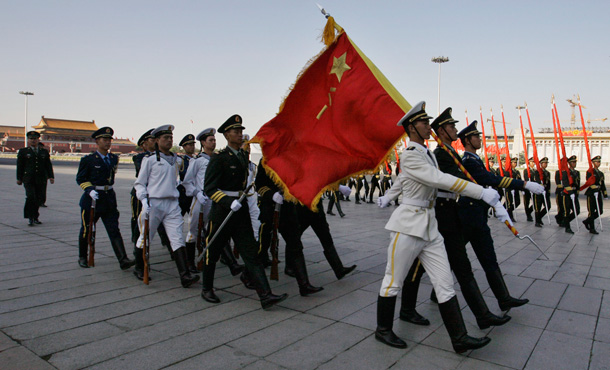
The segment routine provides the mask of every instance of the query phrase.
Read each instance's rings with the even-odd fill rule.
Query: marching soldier
[[[524,191],[524,205],[527,221],[534,221],[532,214],[535,207],[532,195],[529,191]],[[523,172],[523,177],[524,181],[533,181],[539,183],[541,183],[539,179],[536,181],[535,174],[537,171],[533,157],[528,158],[528,164],[527,168]]]
[[[296,204],[292,202],[285,201],[280,189],[271,179],[267,173],[262,163],[262,158],[259,164],[255,182],[259,196],[260,214],[259,218],[261,223],[259,235],[259,241],[260,245],[259,252],[264,258],[268,258],[268,251],[271,245],[274,231],[274,216],[276,204],[280,205],[279,215],[279,223],[277,231],[281,234],[286,244],[285,253],[286,265],[291,265],[299,287],[300,296],[305,296],[316,293],[324,289],[323,287],[316,287],[311,285],[307,272],[305,260],[303,253],[303,247],[300,236]]]
[[[591,176],[595,176],[595,182],[586,190],[588,215],[587,219],[583,223],[590,233],[594,234],[598,234],[595,228],[595,219],[599,217],[603,214],[603,204],[602,197],[607,198],[608,196],[605,183],[604,174],[599,168],[601,164],[601,156],[598,155],[591,160],[593,167],[593,173],[587,171],[586,176],[588,180]]]
[[[438,229],[444,240],[444,245],[448,258],[450,266],[459,284],[464,297],[475,317],[480,329],[502,325],[511,320],[510,316],[497,316],[490,311],[482,295],[473,273],[462,232],[462,227],[458,214],[457,194],[453,192],[442,191],[438,190],[436,200],[435,213],[438,224]],[[452,108],[447,108],[432,122],[431,126],[436,132],[443,144],[433,151],[440,170],[447,174],[469,181],[467,177],[460,169],[455,160],[461,163],[461,158],[450,143],[457,140],[456,120],[451,116]],[[419,325],[429,325],[429,321],[420,315],[415,309],[420,280],[424,270],[418,258],[406,278],[402,292],[400,319],[409,322]],[[388,205],[394,196],[396,198],[402,186],[400,183],[405,176],[398,176],[394,185],[381,199],[382,206]],[[435,295],[432,301],[437,301]]]
[[[356,192],[357,200],[362,198],[363,203],[366,203],[366,200],[368,196],[369,190],[369,185],[365,175],[361,173],[357,177],[357,187]],[[360,192],[363,187],[364,187],[364,195],[360,197]],[[358,200],[356,203],[359,204]]]
[[[514,214],[514,210],[520,205],[520,199],[519,190],[515,189],[507,189],[505,198],[506,200],[506,208],[508,212],[510,218],[512,222],[515,222]],[[516,157],[511,159],[511,164],[510,177],[517,180],[521,180],[520,172],[515,168],[518,162],[518,158]]]
[[[135,177],[138,177],[141,167],[143,159],[151,155],[155,149],[156,138],[151,134],[154,129],[148,129],[138,140],[137,145],[143,149],[144,151],[132,157],[135,169]],[[136,245],[140,235],[140,225],[139,221],[142,205],[140,201],[137,197],[135,187],[132,187],[131,194],[131,209],[132,213],[131,224],[131,239],[134,246],[134,257],[137,257],[138,251]],[[172,260],[174,260],[173,252],[166,232],[162,223],[157,230],[162,244],[169,252]],[[134,274],[138,279],[142,280],[143,276],[143,271],[136,266],[134,270]]]
[[[151,134],[157,141],[155,145],[156,153],[145,158],[142,162],[142,166],[134,185],[138,199],[143,203],[140,218],[141,231],[144,230],[144,217],[149,216],[149,236],[151,241],[160,224],[165,225],[182,286],[186,288],[200,280],[198,275],[193,276],[188,269],[186,250],[182,231],[184,222],[178,202],[179,194],[177,187],[178,172],[181,167],[182,159],[170,151],[173,144],[173,125],[163,125],[153,130]],[[146,235],[141,234],[136,244],[136,263],[138,271],[143,271],[144,265],[142,248]]]
[[[441,172],[438,168],[436,161],[425,145],[425,140],[430,137],[429,117],[425,111],[425,102],[419,102],[397,124],[403,126],[409,136],[410,144],[402,155],[401,164],[404,177],[402,181],[402,204],[394,211],[385,228],[390,231],[391,240],[388,249],[388,258],[385,275],[380,290],[377,307],[377,326],[375,338],[385,344],[399,348],[406,348],[406,343],[395,335],[392,330],[396,298],[410,267],[417,256],[428,273],[437,295],[441,314],[455,351],[461,353],[467,350],[483,347],[490,342],[490,338],[475,338],[468,336],[453,285],[453,281],[442,237],[438,231],[434,208],[434,203],[437,193],[437,188],[446,191],[452,191],[494,204],[498,201],[497,191],[484,189],[480,186]]]
[[[383,169],[383,174],[384,174],[383,178],[381,182],[381,190],[380,195],[384,195],[386,191],[388,191],[391,187],[392,180],[391,175],[392,175],[392,171],[391,167],[387,161],[386,160],[384,168]]]
[[[97,200],[94,215],[94,224],[100,217],[104,224],[114,252],[119,262],[121,270],[126,270],[136,263],[127,257],[122,237],[119,228],[119,212],[117,208],[116,194],[113,189],[115,174],[118,167],[119,157],[109,151],[112,143],[113,129],[109,127],[102,127],[91,135],[97,146],[97,150],[81,159],[76,177],[76,182],[84,191],[79,203],[81,210],[81,226],[78,239],[79,245],[79,258],[78,263],[81,268],[88,268],[87,260],[88,248],[87,238],[89,231],[90,211],[93,200]]]
[[[380,194],[379,195],[379,196],[383,195],[381,194],[380,181],[380,170],[378,169],[372,174],[371,183],[370,181],[371,186],[369,194],[369,199],[368,203],[373,203],[373,194],[376,188],[377,188]]]
[[[182,182],[178,186],[178,190],[180,194],[179,199],[179,203],[181,210],[182,217],[189,212],[190,207],[192,202],[192,197],[187,195],[185,191],[184,185],[182,183],[186,174],[191,160],[196,158],[195,153],[195,136],[192,134],[188,134],[182,138],[179,144],[184,150],[185,154],[181,156],[182,160],[182,166],[179,172],[180,182]]]
[[[522,306],[530,301],[526,299],[517,299],[510,295],[498,263],[489,226],[487,224],[487,216],[488,206],[469,197],[461,196],[458,202],[459,206],[458,212],[463,229],[465,242],[470,242],[485,273],[491,289],[495,296],[502,311],[506,311],[511,308]],[[465,149],[462,161],[465,168],[479,185],[492,186],[506,189],[507,191],[514,190],[527,190],[536,194],[542,194],[544,189],[541,185],[534,182],[527,182],[509,177],[497,176],[486,170],[482,161],[475,151],[481,148],[481,134],[477,129],[475,121],[457,134]],[[502,214],[495,214],[503,222],[507,221]]]
[[[575,219],[580,212],[580,204],[578,199],[580,184],[580,173],[575,168],[577,164],[577,157],[574,155],[568,158],[568,164],[571,178],[574,184],[570,184],[570,179],[564,170],[564,176],[562,177],[563,187],[565,191],[563,196],[564,222],[565,232],[571,234],[575,233],[571,229],[570,222]]]
[[[253,235],[248,203],[242,203],[238,200],[248,186],[247,181],[249,175],[247,158],[241,149],[243,141],[243,129],[242,120],[239,115],[232,115],[217,131],[223,134],[229,145],[211,158],[206,171],[204,192],[212,201],[210,216],[210,230],[208,239],[216,236],[216,238],[204,255],[202,293],[202,298],[207,301],[213,303],[221,302],[214,292],[213,285],[215,269],[221,250],[225,247],[230,237],[235,242],[235,246],[245,263],[248,275],[255,287],[264,310],[288,298],[287,294],[277,295],[273,294],[265,273],[265,269],[257,257],[258,246]],[[226,220],[225,227],[219,231],[219,227]]]
[[[548,165],[548,157],[544,157],[539,161],[543,177],[541,180],[539,171],[535,170],[532,170],[531,175],[534,181],[542,185],[545,190],[543,194],[532,194],[532,198],[535,212],[535,227],[542,227],[544,224],[542,219],[550,210],[551,205],[550,198],[551,177],[550,173],[546,168]]]
[[[340,203],[340,195],[339,191],[329,191],[329,202],[328,206],[327,211],[326,213],[334,216],[336,214],[332,212],[333,206],[336,206],[337,210],[338,211],[341,218],[345,217],[345,215],[342,211],[342,209]]]
[[[564,186],[561,178],[567,176],[566,171],[555,170],[555,182],[556,186],[555,193],[555,197],[557,208],[557,213],[555,217],[557,223],[560,227],[564,227],[565,210],[564,203],[564,198],[566,194],[564,192]],[[563,161],[565,160],[565,156],[562,160]]]
[[[47,179],[53,184],[54,180],[53,168],[50,159],[49,153],[46,149],[39,147],[40,133],[34,131],[30,131],[26,134],[28,146],[19,150],[17,157],[17,185],[23,185],[26,193],[26,199],[24,209],[24,218],[29,220],[28,226],[33,226],[36,224],[42,224],[39,220],[39,207],[44,204]]]

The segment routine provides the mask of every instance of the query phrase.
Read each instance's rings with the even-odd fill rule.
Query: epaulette
[[[405,150],[415,150],[415,147],[413,146],[409,147]]]

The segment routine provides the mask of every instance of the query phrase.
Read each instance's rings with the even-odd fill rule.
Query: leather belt
[[[457,195],[455,193],[440,191],[438,191],[437,196],[439,198],[443,198],[452,200],[456,200],[457,199]]]
[[[591,185],[590,188],[593,189],[597,189],[600,187],[597,185]]]
[[[243,193],[243,191],[228,191],[219,189],[220,191],[224,193],[228,196],[240,198]]]
[[[95,190],[106,191],[108,191],[113,189],[113,186],[111,185],[106,185],[102,186],[95,186]]]
[[[407,205],[430,209],[434,207],[435,205],[435,200],[424,200],[409,198],[403,198],[401,203]]]

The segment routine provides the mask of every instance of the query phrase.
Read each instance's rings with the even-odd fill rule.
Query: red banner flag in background
[[[289,200],[294,198],[313,209],[325,189],[335,187],[340,180],[358,173],[378,167],[405,133],[402,127],[397,126],[397,122],[411,108],[409,104],[330,16],[325,31],[326,36],[330,27],[333,37],[327,41],[327,48],[302,71],[291,91],[281,106],[280,112],[262,127],[251,141],[260,143],[263,155],[263,164],[272,177],[284,190],[285,197]],[[338,29],[338,36],[334,40],[334,29]]]

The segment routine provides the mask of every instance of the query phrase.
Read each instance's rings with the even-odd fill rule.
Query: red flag
[[[504,138],[505,142],[505,150],[506,154],[505,159],[505,171],[508,172],[510,177],[513,177],[509,147],[507,134],[506,127],[505,119],[503,110],[503,106],[501,106],[501,113],[503,125]]]
[[[352,41],[340,27],[336,26],[339,32],[335,40],[328,43],[328,47],[302,71],[293,88],[281,106],[278,115],[262,126],[251,142],[260,143],[263,154],[263,164],[277,184],[282,187],[287,199],[296,199],[313,209],[324,190],[335,187],[342,179],[378,167],[405,133],[403,128],[395,125],[411,106]],[[334,26],[334,21],[331,16],[326,24]]]
[[[586,188],[594,184],[595,182],[594,170],[593,165],[591,160],[591,156],[590,152],[584,118],[582,110],[582,106],[580,102],[580,96],[578,96],[578,101],[579,109],[583,131],[584,141],[586,149],[587,157],[589,164],[589,169],[586,171],[591,175],[586,181],[580,188],[579,190],[582,191]]]
[[[543,170],[540,164],[539,159],[537,152],[537,148],[534,135],[528,108],[527,103],[525,103],[525,107],[528,120],[528,122],[531,138],[532,143],[534,160],[541,180],[541,183],[544,183]]]
[[[523,125],[522,119],[521,110],[524,107],[517,107],[519,110],[519,114],[520,126],[522,135],[522,139],[524,148],[524,152],[526,168],[528,174],[528,178],[531,182],[532,178],[532,177],[530,169],[529,160],[526,141]],[[542,181],[542,176],[541,179]]]
[[[567,174],[570,186],[573,186],[574,182],[569,169],[568,162],[567,163],[568,158],[566,152],[564,142],[562,129],[561,128],[557,110],[553,94],[552,101],[553,113],[555,118],[557,129],[558,134],[561,146],[563,157],[560,167],[559,167],[561,172],[562,165]],[[565,188],[564,191],[565,193]]]
[[[486,168],[489,172],[489,156],[487,151],[486,138],[485,133],[484,122],[482,114],[482,108],[480,105],[480,119],[482,131],[482,138],[483,148],[485,155],[485,162]]]
[[[493,112],[490,108],[491,119],[493,132],[494,136],[495,144],[497,150],[496,152],[496,156],[499,168],[500,174],[502,176],[504,176],[504,171],[502,165],[501,159],[500,158],[500,153],[497,135],[496,133],[495,124],[493,113]]]

